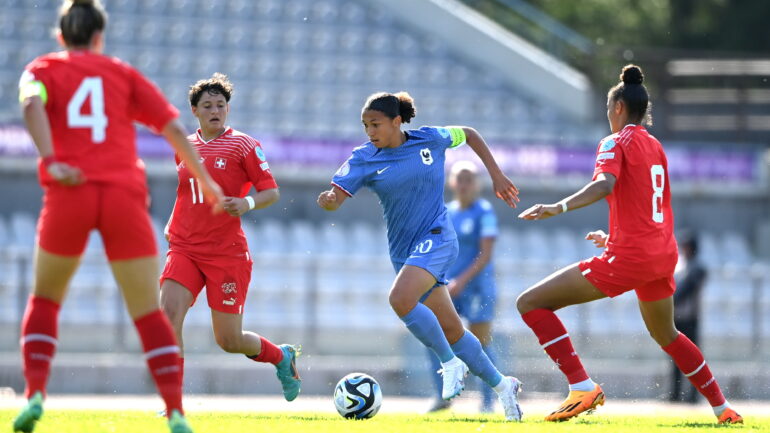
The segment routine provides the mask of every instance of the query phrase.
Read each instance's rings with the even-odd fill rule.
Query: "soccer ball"
[[[340,415],[346,418],[353,419],[365,419],[373,417],[380,409],[382,402],[382,393],[379,385],[375,379],[368,375],[363,373],[351,373],[344,377],[337,383],[334,393],[334,400],[335,406]]]

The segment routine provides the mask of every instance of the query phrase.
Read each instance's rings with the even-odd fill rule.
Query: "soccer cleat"
[[[517,378],[511,377],[504,377],[503,380],[509,381],[509,387],[498,395],[499,400],[504,410],[507,421],[521,421],[523,414],[517,399],[518,394],[521,390],[522,384]]]
[[[283,353],[283,360],[276,365],[276,374],[282,386],[284,396],[287,401],[294,401],[300,392],[301,386],[301,379],[296,368],[296,359],[301,353],[301,347],[285,344],[279,346]]]
[[[567,397],[557,410],[545,417],[545,421],[564,421],[574,417],[586,411],[593,410],[599,405],[605,404],[605,396],[600,386],[596,384],[594,389],[588,392],[578,391],[570,391]]]
[[[13,422],[13,431],[16,432],[30,433],[33,431],[37,421],[42,417],[43,411],[43,396],[41,392],[36,392],[29,400],[28,402]]]
[[[458,396],[465,388],[464,380],[469,371],[467,365],[458,358],[455,358],[456,361],[450,366],[444,365],[442,369],[437,372],[443,376],[442,398],[445,400],[450,400],[453,398]]]
[[[743,419],[734,409],[727,407],[718,418],[718,424],[743,424]]]
[[[451,407],[451,403],[449,401],[436,398],[430,408],[427,411],[427,413],[433,413],[448,409]]]
[[[172,410],[171,416],[169,417],[168,424],[171,433],[194,433],[183,415],[177,410]]]

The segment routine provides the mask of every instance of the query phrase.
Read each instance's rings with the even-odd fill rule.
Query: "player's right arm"
[[[338,209],[347,198],[347,194],[338,187],[334,186],[330,190],[322,192],[319,196],[317,200],[318,205],[322,208],[328,211],[334,211]]]
[[[210,176],[200,162],[200,157],[198,153],[192,146],[187,139],[186,131],[179,120],[176,118],[168,122],[161,131],[161,133],[171,145],[180,159],[186,164],[186,166],[196,178],[200,180],[200,185],[206,199],[212,206],[214,214],[222,211],[224,200],[224,196],[220,187]]]

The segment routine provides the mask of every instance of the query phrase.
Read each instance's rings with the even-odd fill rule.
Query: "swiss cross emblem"
[[[226,167],[226,159],[221,157],[217,157],[215,160],[215,167],[219,169],[225,169]]]

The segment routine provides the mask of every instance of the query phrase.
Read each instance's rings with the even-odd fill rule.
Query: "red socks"
[[[532,330],[536,335],[542,347],[568,379],[569,384],[575,384],[590,379],[582,365],[579,358],[574,349],[568,334],[565,328],[553,311],[542,309],[535,309],[522,315],[522,319]]]
[[[683,334],[679,333],[678,337],[671,343],[662,349],[671,356],[677,366],[693,385],[709,402],[712,407],[721,406],[726,401],[716,380],[712,374],[701,352],[695,344],[687,337]]]
[[[173,409],[182,413],[182,382],[180,352],[171,324],[161,310],[156,310],[135,320],[135,325],[139,334],[150,372],[161,396],[166,404],[166,414],[170,417]]]
[[[261,346],[261,350],[259,354],[252,356],[247,357],[258,362],[270,363],[276,365],[283,360],[283,353],[281,349],[277,346],[265,338],[260,335]]]
[[[51,300],[33,295],[29,298],[21,327],[21,341],[23,361],[23,371],[26,382],[25,397],[28,399],[38,391],[46,395],[46,386],[50,371],[51,362],[55,352],[57,341],[58,314],[60,306]]]

